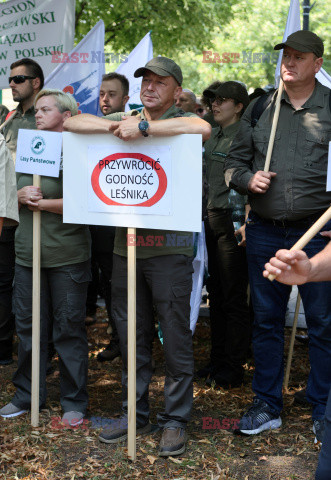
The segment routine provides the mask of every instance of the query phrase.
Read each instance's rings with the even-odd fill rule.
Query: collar
[[[216,128],[216,135],[219,137],[223,137],[221,136],[228,137],[233,137],[233,133],[234,134],[238,131],[239,127],[240,121],[238,121],[226,127],[222,128],[221,126],[217,127]]]
[[[30,114],[34,115],[35,114],[35,110],[33,104],[28,110],[27,109],[25,113],[23,113],[22,106],[20,103],[18,104],[16,109],[18,113],[22,116],[27,115],[25,114]]]
[[[323,108],[325,104],[325,97],[328,93],[328,89],[325,87],[316,79],[315,82],[315,87],[311,95],[307,100],[301,107],[302,109],[305,108],[319,107]],[[288,96],[284,88],[281,99],[282,103],[284,101],[291,105],[291,102]]]

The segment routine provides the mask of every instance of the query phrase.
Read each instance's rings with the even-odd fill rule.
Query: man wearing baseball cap
[[[281,66],[281,77],[284,83],[278,123],[269,172],[263,172],[275,107],[276,92],[255,126],[252,122],[253,101],[242,118],[240,127],[226,160],[225,173],[228,183],[240,193],[248,194],[251,210],[246,227],[247,256],[254,313],[253,345],[255,361],[255,371],[253,381],[254,400],[239,423],[239,430],[245,434],[257,434],[264,430],[278,428],[281,424],[283,369],[285,311],[290,292],[290,287],[262,277],[263,265],[280,249],[292,247],[330,205],[331,193],[326,191],[328,144],[331,139],[330,89],[320,84],[315,78],[323,63],[323,41],[311,31],[299,31],[290,35],[285,42],[276,45],[275,49],[284,49]],[[307,399],[312,405],[313,430],[317,441],[323,440],[325,408],[331,381],[331,284],[326,282],[299,285],[299,289],[305,311],[309,337],[309,352],[311,369],[307,387]],[[318,233],[304,249],[310,258],[323,249],[329,240]],[[331,230],[330,221],[323,230]]]
[[[203,96],[210,99],[213,116],[218,126],[212,130],[211,138],[204,145],[205,150],[204,155],[208,188],[207,212],[204,220],[208,255],[208,268],[209,276],[207,284],[210,303],[211,353],[209,364],[197,372],[198,377],[207,377],[207,384],[213,382],[217,385],[224,388],[236,387],[242,384],[250,334],[250,322],[247,301],[247,292],[248,278],[244,246],[239,246],[235,235],[233,223],[233,209],[230,204],[230,188],[226,185],[223,171],[225,159],[234,138],[239,128],[239,120],[249,103],[249,98],[246,88],[238,82],[228,81],[220,84],[216,89],[208,88],[203,92]],[[236,220],[243,224],[245,219],[245,197],[232,190],[231,199],[236,196],[236,202],[240,207],[235,209]]]
[[[189,324],[190,310],[190,296],[192,285],[192,271],[193,245],[191,233],[141,229],[137,229],[137,238],[144,239],[140,244],[150,245],[150,239],[163,238],[162,245],[144,246],[137,246],[136,252],[137,260],[136,270],[137,280],[137,334],[136,343],[137,375],[136,380],[137,434],[150,433],[148,390],[152,374],[151,354],[154,331],[153,304],[156,305],[159,321],[163,334],[166,370],[165,387],[165,409],[158,417],[159,426],[163,428],[159,452],[160,456],[179,455],[185,451],[185,428],[190,416],[193,399],[193,360],[192,337]],[[140,98],[144,106],[142,112],[116,113],[100,118],[89,115],[80,115],[76,122],[66,122],[65,129],[78,133],[112,133],[124,141],[151,136],[168,136],[187,133],[202,134],[203,140],[209,139],[211,129],[209,124],[192,113],[186,113],[174,106],[175,96],[180,92],[183,78],[180,67],[171,59],[164,57],[156,57],[134,73],[135,77],[142,77]],[[116,443],[127,437],[127,244],[126,229],[117,227],[115,238],[112,287],[112,310],[119,334],[123,366],[122,384],[123,392],[123,416],[100,434],[99,440],[106,443]],[[180,236],[182,240],[177,246],[167,245],[165,240],[169,235]]]

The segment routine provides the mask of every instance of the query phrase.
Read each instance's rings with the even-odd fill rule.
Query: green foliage
[[[109,3],[102,0],[76,0],[76,38],[77,42],[82,39],[96,22],[102,18],[106,28],[105,45],[111,45],[112,50],[121,53],[129,53],[147,32],[152,30],[153,45],[156,52],[163,55],[174,56],[174,52],[184,51],[187,47],[199,52],[203,46],[206,38],[211,37],[212,33],[219,22],[229,17],[233,0],[139,0],[131,1],[115,0]]]

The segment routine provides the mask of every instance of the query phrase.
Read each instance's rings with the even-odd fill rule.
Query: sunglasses
[[[15,75],[17,76],[10,77],[8,78],[9,84],[13,81],[15,84],[19,84],[23,83],[28,79],[35,79],[36,77],[29,76],[25,75]]]

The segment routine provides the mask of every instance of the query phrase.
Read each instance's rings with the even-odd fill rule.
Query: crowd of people
[[[5,219],[0,240],[0,365],[12,363],[12,341],[15,328],[19,341],[17,368],[13,378],[16,391],[10,403],[0,408],[0,415],[5,418],[15,417],[29,410],[31,398],[32,250],[32,213],[41,211],[41,331],[40,406],[45,405],[47,360],[54,346],[59,358],[63,420],[75,427],[83,421],[88,402],[87,385],[88,352],[86,326],[95,322],[98,278],[104,295],[111,333],[110,345],[98,355],[98,361],[109,361],[122,356],[123,415],[100,433],[99,440],[105,443],[115,443],[127,437],[127,245],[125,228],[63,224],[62,166],[58,178],[42,177],[41,188],[33,186],[32,175],[18,173],[16,183],[11,181],[19,128],[88,134],[101,133],[127,141],[151,136],[169,136],[183,134],[201,134],[203,142],[203,217],[208,255],[207,289],[210,307],[210,360],[195,375],[228,390],[243,383],[248,350],[253,346],[255,370],[252,388],[255,395],[239,423],[238,431],[248,436],[281,426],[285,313],[292,284],[298,284],[305,311],[309,337],[310,372],[306,395],[312,406],[313,429],[317,441],[322,443],[325,430],[325,410],[331,382],[331,307],[330,258],[322,254],[322,261],[330,263],[322,275],[312,276],[309,260],[331,244],[328,234],[316,235],[298,257],[281,252],[268,263],[278,250],[290,248],[330,205],[331,195],[326,189],[328,144],[331,139],[331,92],[314,78],[323,63],[323,41],[311,31],[298,31],[274,49],[283,49],[281,77],[284,84],[279,118],[269,172],[264,172],[264,166],[278,91],[266,92],[262,89],[250,98],[245,86],[237,81],[215,81],[203,90],[200,100],[190,89],[184,88],[182,71],[174,61],[165,57],[156,57],[134,72],[135,77],[142,77],[141,92],[142,111],[125,112],[129,88],[128,79],[116,73],[104,74],[100,88],[100,117],[87,114],[77,115],[77,104],[70,94],[45,88],[42,70],[33,59],[22,59],[11,65],[9,84],[18,107],[12,112],[1,106],[0,153],[5,175],[0,181],[8,186],[6,199],[0,199],[0,217]],[[186,449],[186,427],[192,409],[194,370],[192,336],[189,324],[193,252],[192,232],[173,232],[188,240],[175,246],[137,246],[137,367],[136,376],[137,434],[151,432],[148,391],[152,375],[152,350],[155,309],[162,332],[165,357],[165,410],[158,414],[158,423],[163,431],[159,449],[159,456],[181,455]],[[143,238],[153,235],[165,236],[165,231],[137,229],[137,234]],[[278,281],[271,282],[262,275],[265,263],[267,271],[278,275]],[[294,275],[294,270],[305,261],[304,273]],[[322,230],[331,231],[331,221]]]

